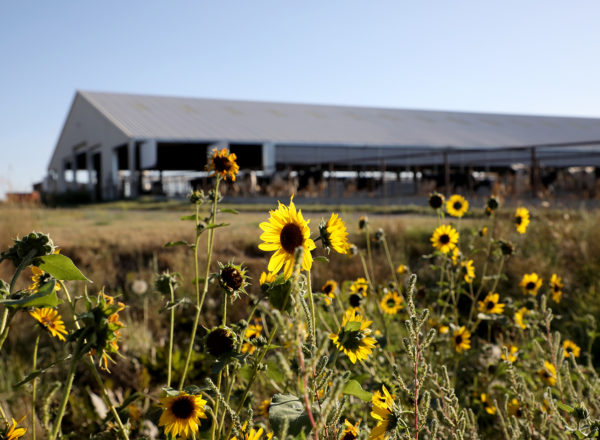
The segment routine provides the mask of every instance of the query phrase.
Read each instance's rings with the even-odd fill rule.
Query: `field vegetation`
[[[600,431],[597,324],[600,259],[598,211],[505,207],[493,197],[477,205],[457,195],[447,201],[435,193],[430,200],[434,207],[397,215],[361,207],[350,209],[294,205],[293,199],[269,207],[228,205],[212,193],[193,193],[188,204],[172,203],[165,209],[147,204],[99,205],[75,209],[49,209],[5,206],[0,209],[0,280],[0,438],[14,440],[21,438],[203,438],[218,439],[307,438],[334,440],[401,438],[421,439],[549,439],[596,438]],[[231,167],[219,168],[236,157],[218,151],[213,158],[215,184],[236,177]]]

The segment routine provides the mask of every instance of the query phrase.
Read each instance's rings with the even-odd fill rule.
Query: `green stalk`
[[[315,312],[315,308],[312,289],[311,282],[311,278],[310,271],[307,271],[306,280],[307,278],[307,289],[309,297],[309,301],[311,314],[311,319],[312,323],[311,328],[311,339],[313,344],[316,344],[316,331],[315,324],[316,326]]]
[[[227,317],[227,293],[223,291],[223,308],[222,315],[223,313],[222,321],[222,325],[226,327]],[[222,374],[223,370],[220,370],[218,374],[217,382],[216,386],[219,391],[221,391],[222,378]],[[217,417],[218,419],[220,399],[217,399],[215,403],[214,410],[214,416],[216,422]],[[211,427],[211,439],[214,440],[218,428],[216,423],[213,423]]]
[[[396,271],[394,267],[389,249],[387,242],[386,236],[384,234],[383,238],[383,242],[387,260],[391,270],[397,290],[399,294],[402,298],[406,304],[406,300],[400,288],[400,285],[397,276]]]
[[[168,368],[167,387],[170,387],[172,375],[172,361],[173,349],[174,327],[175,313],[175,309],[173,306],[170,311],[170,329],[169,340],[168,363]],[[170,293],[170,298],[172,305],[175,301],[173,287],[171,283],[169,283]]]
[[[32,434],[32,440],[36,440],[36,423],[35,412],[36,398],[37,378],[34,378],[32,382],[32,405],[31,409],[32,413],[31,418],[32,416],[32,422],[31,426]],[[32,363],[32,371],[35,371],[37,366],[37,358],[40,336],[40,332],[38,331],[34,347]]]
[[[195,273],[196,295],[197,302],[196,309],[196,313],[192,330],[191,338],[188,350],[184,370],[179,385],[179,391],[183,388],[189,367],[202,308],[208,289],[211,262],[214,238],[214,228],[209,229],[208,233],[207,254],[207,260],[202,295],[200,296],[199,282],[198,246],[200,238],[200,234],[198,231],[199,218],[198,207],[196,207],[196,240],[194,248],[195,258]],[[213,202],[210,221],[214,224],[216,220],[218,192],[220,177],[217,173],[215,187],[213,195]]]
[[[81,356],[80,349],[80,344],[77,345],[76,351],[71,360],[70,366],[67,378],[66,385],[60,405],[57,417],[54,423],[53,429],[49,437],[49,440],[55,440],[61,427],[62,418],[63,418],[66,407],[71,390],[76,370],[77,363]]]
[[[9,331],[10,327],[10,323],[14,315],[14,313],[10,313],[10,310],[7,308],[5,308],[2,320],[2,331],[0,334],[0,351],[2,348],[4,343],[7,338]]]
[[[367,256],[369,264],[369,269],[371,274],[374,275],[373,265],[372,262],[372,258],[370,240],[369,227],[367,224],[365,227],[365,231],[367,246]]]

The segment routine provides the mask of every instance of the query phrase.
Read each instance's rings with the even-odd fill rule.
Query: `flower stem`
[[[208,232],[207,249],[207,258],[203,289],[202,293],[200,296],[199,281],[198,246],[200,238],[200,232],[198,231],[199,219],[199,214],[198,207],[196,207],[196,239],[194,247],[195,259],[195,274],[196,296],[197,303],[196,306],[196,313],[194,321],[183,373],[178,388],[182,391],[189,368],[199,321],[203,305],[208,289],[211,262],[214,239],[214,228],[210,228]],[[210,220],[213,225],[216,221],[218,192],[220,177],[217,173],[215,187],[213,194],[213,201]]]
[[[406,300],[400,288],[400,285],[397,276],[396,271],[394,267],[389,249],[385,235],[384,234],[383,239],[384,248],[386,255],[386,256],[396,287],[397,291],[402,298],[403,302],[406,303]]]
[[[168,366],[167,387],[170,387],[171,383],[172,375],[172,361],[173,349],[174,329],[175,311],[175,307],[172,307],[170,311],[170,326],[169,341],[168,362]],[[170,282],[169,284],[170,292],[170,299],[172,304],[174,304],[175,300],[173,286]]]
[[[37,378],[34,378],[32,382],[32,398],[31,415],[32,421],[31,425],[32,435],[32,440],[36,440],[36,418],[35,414],[36,398]],[[36,372],[35,371],[37,366],[37,357],[40,337],[40,333],[38,330],[34,348],[32,360],[32,371]]]
[[[57,417],[54,423],[53,429],[49,437],[49,440],[55,440],[61,427],[62,418],[63,418],[66,407],[71,390],[76,370],[77,363],[80,358],[80,348],[78,343],[76,351],[71,360],[70,366],[66,382],[66,385],[60,405]]]

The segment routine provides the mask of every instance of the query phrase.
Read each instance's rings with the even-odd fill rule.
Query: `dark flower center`
[[[391,298],[389,299],[388,299],[386,303],[387,307],[391,308],[395,306],[396,304],[395,300]]]
[[[492,301],[488,301],[486,304],[486,308],[489,310],[493,309],[495,305],[496,304]]]
[[[219,328],[209,334],[206,340],[206,346],[209,353],[214,356],[218,357],[224,354],[232,352],[234,343],[233,339],[229,331],[225,329]]]
[[[352,307],[359,307],[361,302],[361,296],[356,294],[352,294],[349,298],[349,302]]]
[[[439,242],[444,245],[449,243],[450,242],[450,238],[448,234],[442,234],[439,238]]]
[[[345,348],[351,351],[355,351],[359,349],[361,345],[361,342],[363,338],[363,334],[360,330],[354,331],[350,331],[346,332],[343,328],[339,334],[340,344]]]
[[[340,439],[343,440],[355,440],[357,437],[351,432],[349,431],[345,433],[345,435]]]
[[[289,254],[293,254],[296,248],[302,245],[303,241],[303,235],[301,230],[299,226],[293,223],[289,223],[284,226],[281,231],[280,236],[280,240],[282,248]]]
[[[229,159],[228,157],[216,156],[218,157],[213,158],[213,163],[216,171],[222,172],[226,172],[230,170],[232,168],[233,164]]]
[[[462,203],[458,201],[453,203],[453,208],[458,211],[461,210],[462,206]]]
[[[554,292],[558,292],[560,291],[560,287],[556,284],[553,284],[553,290]]]
[[[441,207],[443,202],[441,197],[439,195],[435,194],[429,197],[429,204],[431,208],[437,209]]]
[[[527,291],[528,290],[533,290],[536,286],[537,285],[533,282],[528,282],[525,287]]]
[[[236,290],[240,289],[243,283],[243,278],[241,273],[234,267],[227,267],[222,270],[221,275],[224,284],[232,290]]]
[[[518,226],[519,225],[522,223],[522,217],[520,216],[516,216],[515,218],[515,222]]]
[[[328,294],[332,292],[333,288],[334,287],[330,284],[326,284],[323,288],[323,293]]]
[[[523,413],[521,409],[519,407],[515,412],[515,416],[519,418],[521,418],[523,415]]]
[[[185,396],[175,400],[171,406],[171,410],[174,416],[179,419],[189,419],[194,412],[195,406],[193,402],[190,397],[185,397]]]
[[[456,345],[460,345],[463,341],[462,335],[458,335],[456,336],[455,337],[455,343]]]

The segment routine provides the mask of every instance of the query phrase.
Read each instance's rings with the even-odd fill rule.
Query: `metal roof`
[[[85,99],[131,138],[181,140],[224,140],[232,142],[272,142],[282,144],[389,146],[477,148],[596,140],[600,139],[600,119],[589,118],[473,113],[342,106],[243,101],[78,91],[79,95]]]

